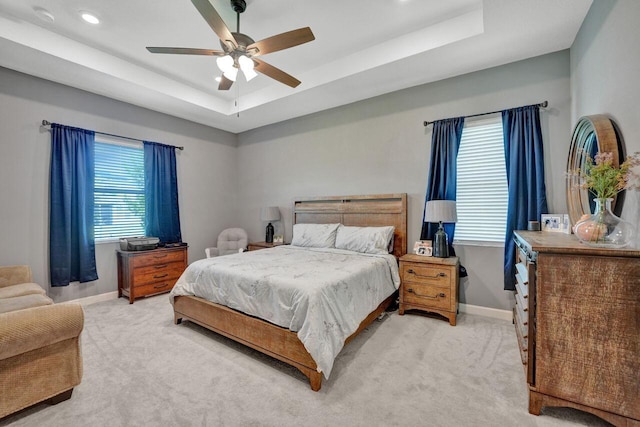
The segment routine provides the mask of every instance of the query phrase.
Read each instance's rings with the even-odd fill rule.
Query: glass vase
[[[577,222],[574,227],[574,232],[579,240],[590,246],[608,248],[621,248],[630,244],[633,240],[635,233],[635,227],[630,223],[618,217],[612,213],[611,208],[612,198],[603,199],[595,198],[595,204],[594,213],[586,218]]]

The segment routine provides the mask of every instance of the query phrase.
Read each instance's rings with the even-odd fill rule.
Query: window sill
[[[112,244],[114,243],[119,244],[119,238],[111,238],[107,239],[103,239],[97,240],[95,242],[96,245],[107,244]]]
[[[491,247],[504,248],[504,244],[503,242],[481,241],[462,241],[454,240],[453,245],[456,246],[470,246],[487,247]]]

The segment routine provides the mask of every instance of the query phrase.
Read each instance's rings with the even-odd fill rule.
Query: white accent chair
[[[245,230],[241,228],[230,228],[222,231],[218,237],[217,243],[217,247],[210,247],[205,249],[205,253],[208,258],[236,253],[246,250],[248,243],[248,236]]]

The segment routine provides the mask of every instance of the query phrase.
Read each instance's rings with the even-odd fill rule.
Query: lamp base
[[[438,229],[433,238],[432,243],[432,253],[434,257],[447,258],[449,257],[448,242],[448,237],[442,226],[442,222],[441,222]]]
[[[273,225],[270,223],[269,223],[266,228],[266,232],[265,241],[267,243],[273,243],[274,229]]]

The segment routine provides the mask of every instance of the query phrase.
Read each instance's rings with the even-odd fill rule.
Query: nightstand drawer
[[[451,280],[450,273],[450,268],[443,268],[439,266],[424,265],[412,263],[403,265],[402,278],[402,283],[409,283],[407,282],[415,283],[426,284],[448,288],[450,287]]]
[[[416,304],[436,309],[451,310],[453,309],[450,289],[435,285],[420,283],[403,283],[403,297],[405,303]]]

